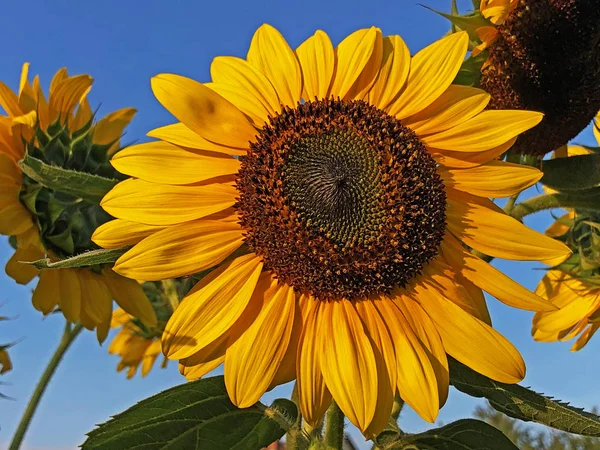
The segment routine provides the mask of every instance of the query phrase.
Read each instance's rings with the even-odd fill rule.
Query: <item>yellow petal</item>
[[[9,178],[12,182],[11,185],[18,186],[20,189],[21,183],[21,172],[13,158],[6,154],[0,153],[0,174],[5,177]]]
[[[130,315],[139,319],[148,327],[152,328],[157,326],[157,318],[154,310],[142,287],[137,281],[123,277],[115,273],[110,268],[105,268],[103,272],[105,284],[109,290],[112,297],[123,310]]]
[[[148,225],[138,223],[120,219],[116,219],[105,223],[97,228],[92,235],[92,241],[103,248],[118,248],[136,244],[145,238],[156,232],[164,229],[164,226]]]
[[[422,137],[422,141],[426,146],[440,149],[461,152],[478,152],[488,150],[501,145],[513,138],[537,125],[543,119],[543,114],[538,112],[519,110],[487,110],[474,117],[454,127],[442,132]]]
[[[41,270],[38,283],[32,295],[32,303],[35,309],[39,310],[45,315],[49,314],[57,305],[59,299],[57,294],[61,292],[60,287],[59,270]]]
[[[593,293],[588,291],[575,291],[571,289],[564,289],[561,293],[561,299],[565,304],[558,310],[540,313],[534,317],[533,324],[535,328],[547,332],[557,332],[565,330],[569,330],[581,320],[585,318],[596,310],[600,304],[600,297],[597,293]]]
[[[179,120],[189,128],[207,140],[220,144],[233,147],[246,148],[255,135],[256,131],[241,111],[228,101],[207,87],[198,82],[188,78],[172,74],[161,74],[150,79],[153,93],[161,104]]]
[[[378,435],[388,423],[392,410],[397,381],[396,368],[397,362],[393,344],[384,319],[375,306],[372,300],[368,299],[356,303],[357,310],[370,337],[377,365],[378,381],[377,406],[373,419],[365,431],[365,437]]]
[[[51,111],[51,120],[55,119],[58,114],[63,121],[73,112],[75,108],[82,100],[89,91],[94,80],[88,75],[79,75],[64,79],[57,84],[50,97],[49,107]]]
[[[422,276],[421,281],[426,287],[435,291],[439,291],[441,295],[459,306],[468,313],[476,317],[486,323],[490,324],[489,314],[485,302],[481,303],[471,298],[468,292],[464,286],[458,283],[459,277],[456,268],[446,264],[439,258],[437,258],[422,269]]]
[[[132,108],[123,108],[109,114],[98,121],[94,128],[93,141],[98,144],[104,145],[113,144],[109,150],[109,154],[118,149],[120,140],[126,127],[132,120],[136,113],[136,109]]]
[[[227,349],[225,361],[225,384],[231,401],[240,408],[245,408],[251,406],[259,400],[271,383],[287,350],[294,323],[295,297],[293,289],[284,284],[278,284],[266,292],[264,305],[260,313],[251,326],[244,332],[240,338]]]
[[[289,343],[286,352],[276,373],[268,388],[270,390],[277,386],[291,381],[296,379],[296,363],[298,352],[299,339],[303,329],[303,319],[302,312],[296,301],[295,304],[294,321],[292,331],[289,339]]]
[[[112,314],[112,298],[109,290],[103,280],[103,276],[95,274],[90,270],[79,270],[77,274],[80,280],[82,292],[82,306],[93,321],[97,324],[104,322],[108,316],[109,320]]]
[[[29,62],[25,62],[22,67],[19,85],[19,93],[18,97],[19,105],[22,111],[26,112],[35,110],[37,102],[35,96],[34,90],[28,80],[28,76],[30,63]]]
[[[44,258],[45,254],[37,248],[32,246],[25,248],[17,248],[15,252],[8,262],[5,269],[7,274],[19,284],[28,284],[40,271],[32,265],[22,263],[25,262],[32,262]]]
[[[212,90],[237,107],[247,117],[254,127],[258,128],[262,128],[269,119],[269,112],[263,107],[258,99],[245,91],[236,86],[222,83],[213,83],[204,83],[204,85]]]
[[[273,116],[280,111],[281,107],[280,102],[274,87],[266,76],[262,74],[258,68],[241,58],[225,56],[219,56],[214,59],[210,67],[212,81],[218,84],[225,84],[241,90],[255,98],[267,113]]]
[[[396,295],[393,300],[398,307],[400,312],[408,322],[412,330],[418,337],[424,349],[428,356],[435,374],[438,388],[439,402],[440,407],[444,405],[447,399],[449,391],[449,368],[446,353],[440,336],[432,320],[418,303],[405,295]]]
[[[541,261],[551,265],[558,264],[570,256],[571,252],[566,245],[531,229],[506,214],[495,205],[490,200],[447,189],[447,226],[450,231],[463,242],[473,248],[487,255],[512,260],[528,260]]]
[[[319,329],[320,349],[322,356],[320,360],[321,368],[325,382],[334,399],[346,417],[363,433],[372,422],[377,404],[378,381],[376,361],[372,346],[361,322],[359,316],[352,303],[346,300],[337,300],[322,305],[319,312]]]
[[[35,76],[33,82],[32,87],[35,97],[37,101],[37,110],[40,126],[43,129],[47,129],[50,123],[48,105],[46,99],[39,82],[39,76]]]
[[[279,31],[268,24],[264,24],[254,33],[247,56],[247,60],[264,74],[274,87],[282,104],[293,107],[300,101],[302,93],[302,74],[299,63],[295,54]]]
[[[223,363],[225,359],[225,355],[223,355],[209,361],[192,366],[185,366],[181,364],[179,365],[180,373],[185,376],[189,380],[195,380],[200,379]]]
[[[403,119],[423,110],[437,99],[452,83],[462,64],[467,50],[469,39],[466,32],[456,32],[426,47],[413,56],[410,66],[410,71],[405,89],[400,95],[388,108],[388,113],[395,116],[399,119]]]
[[[231,157],[208,156],[188,151],[178,146],[161,141],[156,141],[128,147],[115,154],[111,161],[112,165],[121,173],[145,180],[150,182],[177,185],[189,184],[221,176],[236,174],[240,166],[240,161]]]
[[[360,73],[350,90],[345,94],[345,98],[350,99],[362,99],[367,96],[368,93],[376,81],[379,72],[381,67],[383,54],[383,42],[381,30],[375,27],[376,37],[373,47],[373,50],[367,63]]]
[[[411,60],[410,51],[401,37],[397,35],[389,36],[383,38],[383,53],[381,65],[376,81],[368,92],[368,99],[369,103],[381,109],[387,108],[397,96],[400,91],[404,88],[409,73]]]
[[[597,142],[600,147],[600,111],[596,116],[594,121],[593,124],[593,132]]]
[[[86,97],[84,98],[77,109],[74,117],[69,124],[69,128],[72,130],[78,130],[87,124],[91,120],[93,116],[93,112]]]
[[[446,350],[450,355],[474,370],[494,380],[506,383],[517,383],[525,377],[525,364],[517,349],[505,338],[488,325],[467,313],[460,307],[427,289],[422,287],[415,288],[416,297],[436,325]]]
[[[163,337],[163,350],[170,359],[180,359],[190,356],[212,342],[226,332],[240,316],[248,304],[254,292],[263,264],[260,258],[253,254],[249,254],[236,259],[225,267],[215,279],[201,289],[187,296],[182,302],[167,323]]]
[[[17,203],[9,204],[0,210],[0,234],[9,235],[17,235],[25,232],[33,226],[31,215],[20,203],[16,202]]]
[[[206,270],[220,263],[238,248],[243,242],[243,231],[237,223],[205,220],[198,220],[166,228],[146,238],[124,254],[117,260],[114,267],[115,271],[125,276],[135,279],[149,281],[167,279],[189,275]]]
[[[335,56],[333,47],[329,36],[321,30],[317,30],[314,35],[305,40],[296,50],[297,57],[301,66],[304,82],[304,86],[303,97],[308,101],[327,98],[329,89],[335,68]]]
[[[322,419],[332,399],[331,394],[327,388],[322,374],[320,361],[322,353],[319,343],[319,333],[324,332],[321,325],[322,305],[311,297],[306,306],[307,310],[305,325],[299,341],[297,360],[297,383],[300,409],[305,422],[314,427]]]
[[[555,309],[550,303],[545,301],[496,269],[491,265],[468,252],[452,235],[446,235],[441,247],[444,257],[456,267],[465,278],[502,302],[516,308],[535,311],[550,311]]]
[[[375,303],[385,320],[394,345],[397,363],[397,385],[401,398],[408,404],[425,420],[431,423],[435,422],[439,409],[439,402],[438,383],[436,379],[436,375],[428,355],[419,339],[415,334],[406,319],[389,299],[383,298]]]
[[[0,105],[9,116],[19,116],[24,113],[20,108],[17,95],[7,86],[4,83],[0,82]]]
[[[0,350],[0,374],[3,374],[11,370],[13,366],[7,351],[5,349],[1,349],[3,350]]]
[[[244,149],[233,148],[211,142],[205,139],[193,131],[182,123],[175,123],[175,124],[164,126],[153,130],[147,133],[148,136],[163,140],[167,142],[187,148],[203,150],[231,155],[241,156],[247,154],[247,144]]]
[[[553,238],[562,236],[567,233],[570,229],[574,219],[575,219],[575,211],[573,210],[563,215],[559,218],[549,227],[545,231],[546,235]]]
[[[128,179],[114,187],[103,199],[100,204],[108,213],[117,218],[144,223],[151,225],[170,225],[189,221],[204,217],[232,206],[235,202],[237,191],[231,184],[210,184],[191,186],[178,186],[157,184],[135,179]]]
[[[578,351],[584,347],[589,341],[600,327],[600,324],[593,324],[588,327],[571,348],[572,352]]]
[[[430,148],[428,149],[430,153],[432,153],[437,163],[443,166],[457,168],[473,168],[496,159],[513,146],[517,138],[513,138],[499,146],[486,151],[469,153],[465,152],[457,152]]]
[[[520,192],[535,184],[543,176],[542,172],[533,167],[499,161],[491,161],[486,164],[476,167],[468,169],[453,169],[440,171],[440,175],[446,186],[478,196],[498,198],[508,197]]]
[[[402,121],[403,125],[407,126],[421,136],[437,133],[450,129],[470,119],[484,110],[490,99],[490,95],[483,90],[465,86],[457,85],[450,85],[434,102],[424,109]]]
[[[348,95],[363,72],[371,60],[377,41],[381,47],[381,33],[375,26],[368,29],[363,29],[356,31],[348,36],[339,44],[335,50],[336,62],[336,67],[334,76],[330,91],[330,96],[343,99],[350,98]],[[373,79],[377,72],[373,74],[370,66],[368,75],[372,73]]]
[[[79,320],[82,298],[82,289],[78,270],[72,269],[45,269],[42,273],[46,270],[58,270],[59,274],[59,291],[54,295],[57,295],[59,305],[66,319],[70,322],[77,323]],[[93,286],[85,286],[86,292],[90,292]]]

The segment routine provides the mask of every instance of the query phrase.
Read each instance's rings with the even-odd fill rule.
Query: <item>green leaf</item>
[[[463,62],[459,71],[453,82],[454,84],[458,84],[466,86],[478,87],[480,83],[481,73],[481,68],[487,57],[487,50],[474,57],[472,55]]]
[[[397,435],[396,441],[377,442],[379,448],[383,450],[519,450],[500,430],[484,422],[473,419],[462,419],[442,427],[430,430],[419,434],[409,435]]]
[[[260,403],[246,409],[239,409],[230,402],[224,384],[224,378],[219,376],[188,383],[169,389],[142,401],[124,412],[117,415],[88,434],[88,438],[82,446],[82,450],[106,450],[133,449],[156,450],[199,449],[204,448],[214,450],[258,450],[281,438],[286,431],[282,426],[281,422],[293,424],[297,415],[295,405],[288,400],[278,399],[269,409]]]
[[[453,359],[450,359],[450,383],[459,390],[473,397],[485,397],[495,409],[511,417],[525,421],[531,421],[543,424],[564,431],[577,434],[596,437],[600,436],[600,417],[594,414],[586,412],[582,409],[570,406],[566,403],[554,400],[519,385],[511,385],[494,381],[474,371]]]
[[[104,264],[112,264],[130,248],[126,248],[112,249],[101,249],[89,251],[69,258],[54,262],[47,258],[31,262],[23,262],[23,263],[32,265],[41,270],[49,268],[73,268],[94,266]]]
[[[88,173],[64,169],[60,167],[49,165],[38,159],[26,153],[24,158],[19,164],[24,173],[47,188],[60,192],[75,196],[94,203],[99,203],[106,193],[112,189],[118,182],[117,180],[102,177]]]
[[[561,191],[588,189],[593,187],[600,186],[600,154],[592,154],[588,155],[582,155],[565,158],[558,158],[542,161],[542,170],[544,174],[541,180],[543,184],[554,189]]]

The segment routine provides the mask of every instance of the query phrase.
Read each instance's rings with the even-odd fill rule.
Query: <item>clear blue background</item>
[[[66,65],[71,73],[89,73],[96,79],[90,97],[93,108],[101,104],[101,115],[125,106],[134,106],[140,111],[127,131],[125,141],[144,140],[147,130],[172,122],[172,117],[154,100],[148,79],[159,72],[173,72],[208,82],[211,58],[220,55],[245,56],[253,31],[265,21],[276,26],[294,48],[318,28],[327,31],[335,44],[355,29],[377,25],[387,34],[401,34],[414,53],[448,31],[448,23],[412,0],[375,0],[233,1],[155,0],[141,1],[125,0],[87,1],[65,0],[4,1],[2,12],[3,47],[0,79],[16,90],[22,62],[31,61],[31,75],[39,73],[46,88],[55,70]],[[117,358],[107,354],[108,340],[101,348],[92,333],[85,332],[73,345],[52,381],[29,431],[23,448],[40,450],[73,449],[83,442],[85,432],[138,401],[171,386],[184,382],[173,362],[166,370],[155,369],[144,379],[126,380],[123,373],[116,373]],[[22,339],[10,350],[15,369],[1,378],[8,386],[0,386],[0,391],[16,399],[12,401],[0,401],[0,448],[6,448],[35,383],[59,340],[64,322],[59,315],[44,319],[30,304],[31,286],[18,286],[2,272],[0,276],[0,315],[16,316],[14,320],[0,324],[0,343]],[[600,338],[592,341],[583,351],[573,354],[568,351],[570,344],[535,344],[530,337],[531,313],[509,309],[491,298],[489,304],[495,326],[519,348],[529,366],[524,385],[588,408],[599,403],[598,374],[600,370]],[[452,390],[448,403],[439,415],[439,424],[470,415],[478,401]],[[529,288],[534,288],[542,273],[532,270],[537,264],[498,262],[496,266]],[[429,426],[407,408],[402,414],[401,426],[408,431],[423,430]],[[551,221],[549,213],[527,218],[527,223],[542,231]],[[0,238],[0,264],[4,264],[12,254],[6,239]],[[423,0],[429,6],[448,12],[450,0]],[[278,396],[288,396],[291,388],[288,384],[266,395],[266,402]],[[350,429],[355,442],[369,448],[356,430]],[[589,128],[581,136],[580,142],[593,143]],[[470,1],[458,2],[463,12],[472,6]],[[477,346],[477,341],[464,344]]]

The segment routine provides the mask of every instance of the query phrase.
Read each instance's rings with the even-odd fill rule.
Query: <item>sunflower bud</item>
[[[40,231],[40,237],[45,248],[59,257],[66,257],[96,248],[90,239],[94,229],[111,218],[102,210],[96,202],[92,202],[75,195],[55,184],[51,185],[38,177],[25,170],[20,196],[21,202],[31,213]],[[62,122],[58,118],[45,129],[37,124],[34,129],[34,137],[25,144],[26,154],[43,167],[59,168],[116,179],[120,174],[108,163],[108,152],[113,143],[101,144],[94,142],[95,127],[92,119],[78,129],[70,130],[68,124]]]

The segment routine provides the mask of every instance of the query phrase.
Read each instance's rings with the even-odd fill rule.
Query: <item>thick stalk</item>
[[[577,206],[577,198],[572,194],[554,193],[552,194],[546,194],[530,198],[514,206],[511,212],[511,216],[520,221],[526,216],[540,211],[554,208],[569,207],[573,207]]]
[[[13,437],[9,450],[18,450],[20,447],[39,403],[57,367],[73,341],[82,330],[82,325],[77,325],[72,328],[68,322],[67,322],[59,344],[51,358],[45,370],[39,380],[31,397]]]
[[[332,401],[331,405],[328,410],[325,426],[325,444],[327,450],[340,450],[342,449],[344,434],[344,415],[335,401]]]

